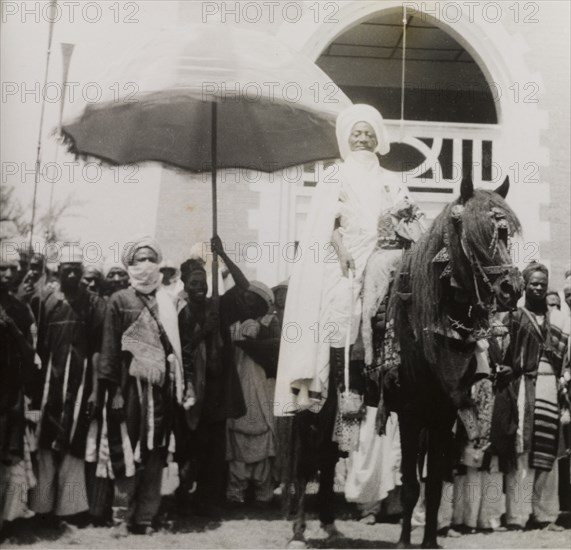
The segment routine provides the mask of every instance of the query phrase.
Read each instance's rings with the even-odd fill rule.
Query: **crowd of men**
[[[249,281],[225,253],[219,238],[212,241],[235,283],[218,300],[208,299],[207,276],[202,258],[190,258],[178,268],[163,259],[160,247],[154,239],[145,236],[126,246],[120,263],[109,263],[104,272],[84,261],[80,247],[62,247],[56,272],[47,270],[42,256],[21,257],[13,247],[4,247],[0,265],[0,328],[2,335],[0,418],[0,441],[2,484],[2,520],[7,521],[39,515],[47,520],[72,524],[112,524],[115,491],[127,498],[127,520],[117,532],[121,534],[151,532],[159,509],[163,471],[170,457],[178,464],[180,483],[178,495],[183,504],[192,491],[195,512],[212,517],[220,516],[220,505],[227,499],[242,504],[249,485],[253,484],[258,502],[268,504],[273,496],[272,459],[276,450],[271,404],[279,338],[277,303],[283,307],[285,286],[276,287],[277,301],[273,291],[261,282]],[[251,359],[256,340],[265,340],[256,362]],[[238,347],[243,340],[250,340],[250,356]]]
[[[113,507],[117,493],[127,500],[127,520],[116,527],[117,536],[150,533],[157,525],[164,469],[170,459],[177,463],[179,475],[178,500],[183,510],[218,519],[225,504],[243,505],[250,495],[260,508],[269,507],[280,484],[280,441],[272,409],[280,334],[287,284],[271,289],[259,281],[249,281],[225,252],[219,237],[212,239],[212,248],[223,261],[235,284],[216,299],[210,297],[204,260],[196,255],[177,266],[163,258],[159,244],[152,237],[142,237],[126,245],[120,262],[108,262],[103,271],[85,261],[79,246],[62,247],[56,271],[47,270],[43,256],[18,254],[14,248],[3,246],[0,258],[0,330],[2,342],[0,369],[0,518],[6,523],[36,515],[54,524],[64,521],[75,525],[113,525]],[[553,526],[561,509],[569,509],[569,360],[567,312],[562,313],[559,293],[550,291],[547,268],[535,263],[524,272],[526,287],[523,306],[507,319],[501,372],[489,387],[496,399],[482,399],[482,419],[487,418],[489,431],[499,430],[500,436],[489,435],[496,452],[486,463],[469,464],[457,471],[456,482],[479,482],[480,500],[454,501],[454,515],[443,521],[443,528],[462,525],[469,528],[498,528],[500,512],[489,510],[484,473],[506,475],[506,521],[510,528]],[[559,390],[553,396],[540,388],[543,369],[555,369]],[[519,498],[514,492],[531,479],[533,498]],[[564,301],[571,307],[571,277],[566,273]],[[537,426],[537,403],[544,403],[544,421]],[[505,423],[493,423],[491,406]],[[480,384],[474,392],[485,396],[487,386]],[[544,351],[550,352],[550,367],[544,360]],[[534,454],[534,468],[530,467],[529,454]]]

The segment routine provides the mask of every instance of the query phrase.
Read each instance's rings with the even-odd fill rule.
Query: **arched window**
[[[499,115],[494,93],[479,65],[461,43],[428,16],[418,12],[407,15],[404,88],[402,82],[404,34],[402,9],[385,10],[346,30],[324,49],[316,62],[354,103],[368,103],[378,108],[385,118],[392,144],[390,153],[381,159],[382,167],[406,183],[413,192],[423,193],[418,200],[442,204],[455,191],[464,170],[471,169],[476,186],[496,183],[494,172],[494,139],[498,132]],[[404,115],[401,124],[401,108]]]

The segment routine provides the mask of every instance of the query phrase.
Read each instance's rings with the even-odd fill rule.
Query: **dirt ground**
[[[68,547],[133,549],[138,548],[183,548],[188,549],[215,548],[285,548],[292,532],[291,522],[285,519],[283,513],[278,509],[262,511],[249,508],[242,510],[228,510],[221,521],[210,521],[176,509],[174,501],[167,498],[163,515],[165,527],[151,536],[132,535],[121,539],[113,538],[113,529],[88,527],[65,533],[45,526],[36,518],[15,524],[9,537],[1,542],[3,548],[64,548]],[[400,532],[400,526],[396,524],[382,523],[371,526],[361,524],[355,519],[351,508],[341,506],[337,527],[345,536],[335,541],[327,541],[314,513],[309,513],[306,535],[310,548],[394,548]],[[506,532],[466,535],[456,538],[441,537],[438,542],[445,548],[571,548],[571,516],[562,519],[567,529],[561,532],[541,531]],[[413,532],[413,546],[418,547],[422,537],[422,528],[416,528]],[[124,512],[118,509],[118,516]]]

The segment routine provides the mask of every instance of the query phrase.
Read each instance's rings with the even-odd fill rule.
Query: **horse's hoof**
[[[293,539],[288,542],[286,549],[296,550],[300,550],[308,548],[306,541],[301,539]]]
[[[323,530],[326,534],[329,541],[344,538],[344,537],[343,533],[338,530],[334,523],[331,524],[326,524],[328,525],[322,524],[322,526],[321,526]]]
[[[430,540],[428,541],[423,541],[421,545],[421,548],[432,549],[442,549],[442,546],[439,545],[436,540]]]
[[[405,542],[401,540],[399,540],[396,545],[396,548],[399,549],[407,549],[412,547],[410,543]]]

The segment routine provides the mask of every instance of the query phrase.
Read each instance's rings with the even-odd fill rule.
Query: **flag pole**
[[[407,8],[403,3],[403,12],[402,19],[403,29],[402,34],[403,41],[401,67],[401,90],[400,113],[400,134],[399,138],[401,142],[404,141],[404,119],[405,97],[405,75],[406,59],[407,37]]]
[[[213,236],[218,235],[217,220],[217,102],[213,100],[211,107],[211,119],[212,123],[211,140],[212,179],[212,214],[213,218],[212,222],[213,228]],[[219,296],[218,279],[218,254],[213,250],[212,271],[212,296],[213,300],[217,301]]]
[[[52,42],[56,11],[57,4],[57,0],[50,0],[50,8],[47,12],[50,14],[48,40],[44,77],[44,84],[42,92],[42,99],[38,137],[35,168],[34,187],[32,207],[32,214],[30,228],[30,248],[33,249],[33,238],[36,214],[37,200],[37,191],[40,178],[41,162],[41,146],[43,127],[46,99],[46,89],[48,76]]]
[[[58,135],[61,135],[61,131],[63,119],[63,115],[66,98],[67,82],[71,59],[74,49],[74,44],[68,43],[61,43],[62,61],[63,65],[62,76],[62,88],[58,126]],[[54,224],[53,215],[53,200],[55,184],[55,180],[52,179],[51,184],[49,204],[49,224],[48,231],[51,236]],[[57,166],[59,147],[57,147],[55,152],[54,163]]]

